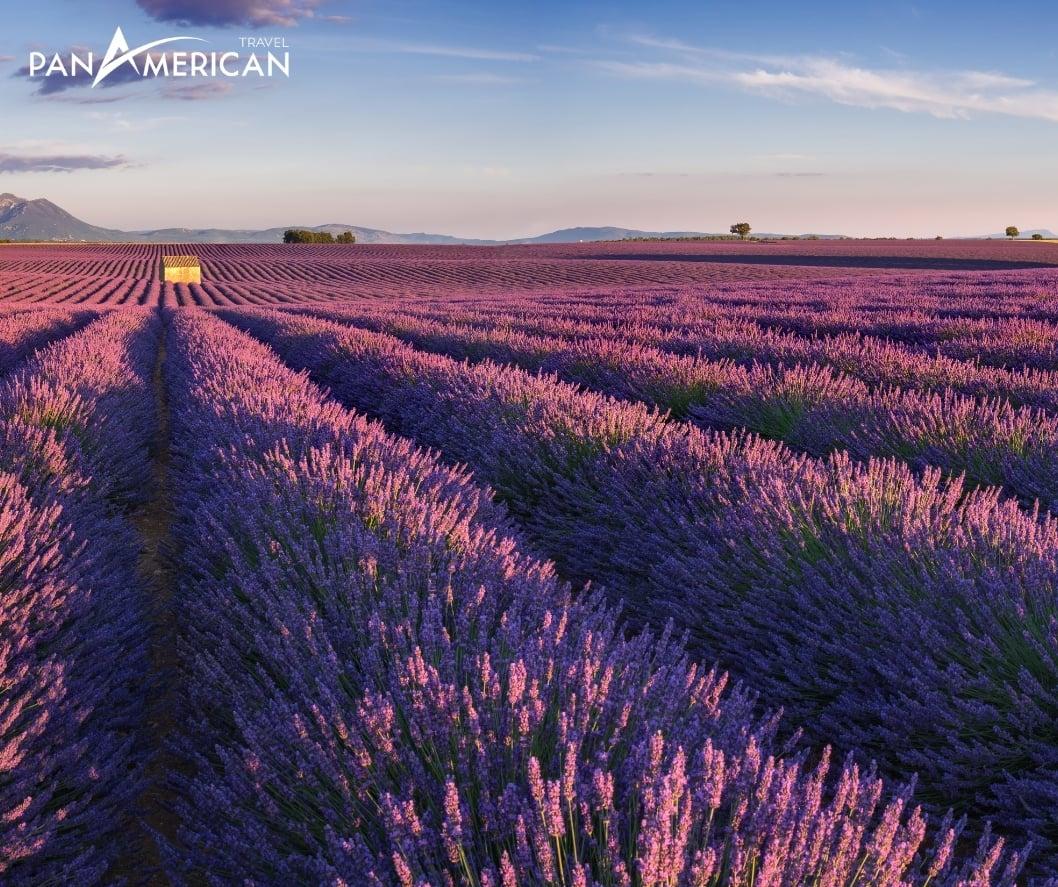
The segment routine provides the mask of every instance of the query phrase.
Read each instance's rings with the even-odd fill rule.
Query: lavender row
[[[1054,841],[1057,751],[1051,728],[1058,713],[1055,596],[1058,585],[1058,528],[1050,518],[1039,522],[993,492],[970,493],[931,470],[918,478],[896,461],[854,465],[844,455],[817,462],[751,437],[712,435],[669,422],[642,406],[580,391],[555,379],[489,364],[470,365],[420,352],[389,336],[281,313],[229,312],[224,316],[270,343],[293,365],[309,369],[341,398],[384,419],[393,429],[439,449],[492,485],[568,577],[601,581],[643,619],[674,618],[699,644],[822,739],[869,752],[894,773],[920,772],[927,798],[1001,820],[1005,828]]]
[[[929,318],[958,328],[979,323],[1058,320],[1058,275],[1052,271],[1040,273],[1010,272],[996,274],[898,275],[774,281],[767,283],[751,281],[719,282],[706,286],[692,282],[677,286],[579,289],[567,286],[542,292],[522,292],[501,300],[483,298],[473,299],[483,310],[503,311],[512,304],[528,304],[557,315],[573,313],[590,317],[601,317],[632,306],[650,311],[659,323],[679,323],[711,316],[759,316],[770,313],[781,319],[784,312],[806,321],[814,313],[830,314],[834,318],[903,316],[908,320]],[[439,305],[452,304],[452,299],[427,298]]]
[[[825,304],[803,307],[766,305],[731,312],[710,301],[682,302],[667,311],[669,325],[676,330],[687,326],[688,316],[694,326],[696,318],[708,325],[721,316],[747,320],[765,327],[807,336],[850,334],[893,340],[913,348],[959,360],[977,361],[987,366],[1026,370],[1058,371],[1058,324],[1054,308],[1042,313],[1042,317],[996,317],[993,310],[969,317],[951,317],[935,311],[925,311],[915,307],[913,293],[909,298],[906,292],[904,303],[870,312],[857,308],[836,308]]]
[[[873,308],[833,306],[825,301],[804,306],[770,303],[731,310],[709,298],[681,298],[670,305],[647,310],[643,319],[660,326],[675,330],[709,324],[721,319],[747,321],[766,327],[808,336],[852,334],[889,339],[959,359],[978,359],[985,364],[1015,366],[1023,364],[1040,368],[1051,360],[1058,337],[1058,328],[1051,310],[1042,317],[1005,316],[995,311],[995,304],[981,307],[989,309],[969,316],[950,316],[938,310],[919,307],[913,289],[892,305]]]
[[[944,319],[995,318],[1050,320],[1058,319],[1058,276],[1053,271],[908,275],[893,274],[758,281],[742,279],[735,281],[721,279],[714,270],[711,281],[695,280],[686,276],[677,283],[616,286],[595,282],[582,286],[574,282],[531,289],[508,287],[501,299],[492,294],[454,288],[443,294],[424,291],[417,300],[442,305],[460,303],[502,311],[512,304],[531,304],[543,310],[596,316],[632,306],[649,308],[670,321],[712,311],[729,316],[758,310],[833,311],[867,314],[910,310]],[[408,292],[388,295],[406,303],[411,300]],[[381,289],[375,297],[386,298],[388,293]]]
[[[988,366],[1049,371],[1058,370],[1058,324],[1054,319],[998,318],[953,318],[897,310],[876,317],[857,312],[804,310],[786,311],[764,310],[753,314],[752,319],[760,324],[807,335],[850,333],[888,338],[955,359],[977,361]]]
[[[47,344],[76,332],[98,316],[98,312],[88,311],[73,311],[62,309],[47,309],[45,310],[22,311],[0,315],[0,376],[8,373],[16,364]]]
[[[184,851],[172,853],[180,875],[203,874],[210,882],[396,884],[786,884],[809,880],[931,883],[1012,883],[1020,861],[986,840],[968,863],[953,858],[958,828],[947,819],[927,842],[924,821],[902,788],[889,801],[873,773],[774,756],[774,720],[755,720],[750,697],[689,664],[678,644],[644,634],[627,640],[613,612],[591,595],[574,600],[546,565],[525,556],[501,509],[463,474],[327,400],[315,386],[282,366],[272,352],[213,318],[182,312],[173,318],[168,365],[179,486],[181,656],[185,663],[184,753],[195,774],[183,785]]]
[[[707,427],[730,430],[745,429],[820,457],[843,449],[856,459],[895,456],[920,470],[934,465],[950,475],[964,475],[970,485],[1000,486],[1028,503],[1038,500],[1050,511],[1058,511],[1058,417],[1033,409],[1017,409],[998,399],[981,401],[946,391],[933,393],[893,389],[871,390],[863,383],[823,366],[770,367],[679,356],[615,339],[557,339],[500,330],[488,330],[387,315],[361,322],[363,326],[388,331],[420,348],[471,361],[487,359],[549,373],[615,397],[641,401]],[[319,316],[350,317],[348,313],[322,310],[311,312]]]
[[[39,353],[0,386],[0,502],[4,515],[0,553],[0,718],[0,877],[6,885],[99,884],[116,855],[120,830],[140,789],[144,749],[145,600],[136,573],[137,540],[122,510],[134,504],[148,480],[147,442],[155,417],[148,382],[159,332],[158,320],[145,312],[117,311]]]
[[[322,306],[295,310],[404,336],[407,328],[416,333],[415,324],[441,323],[466,327],[477,336],[493,331],[508,335],[516,333],[563,340],[608,339],[710,361],[732,361],[744,366],[767,365],[782,368],[813,365],[832,368],[871,386],[933,391],[943,389],[971,397],[1004,399],[1015,406],[1026,406],[1058,411],[1058,372],[1029,369],[1011,370],[935,354],[900,343],[854,333],[810,337],[763,327],[755,323],[725,318],[677,330],[651,325],[649,313],[639,313],[621,322],[534,316],[521,311],[497,312],[457,310],[450,308],[361,308]]]

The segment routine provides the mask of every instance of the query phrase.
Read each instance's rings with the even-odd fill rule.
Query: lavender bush
[[[886,388],[872,391],[865,384],[824,366],[748,366],[679,356],[617,340],[603,338],[563,340],[506,332],[473,330],[436,323],[387,319],[381,323],[417,346],[470,360],[488,359],[550,373],[615,397],[642,401],[710,428],[746,429],[820,457],[841,449],[856,457],[897,456],[917,468],[935,466],[952,475],[964,475],[970,485],[1000,485],[1029,503],[1038,498],[1050,511],[1058,510],[1058,418],[1032,409],[1016,409],[1000,399],[979,401],[944,390],[932,393]]]
[[[48,308],[29,311],[21,311],[0,315],[0,376],[8,373],[20,362],[37,350],[50,343],[78,331],[98,316],[98,312],[89,310],[72,310],[61,308]]]
[[[49,346],[0,385],[0,705],[0,877],[6,885],[98,884],[116,854],[119,832],[140,786],[143,758],[145,642],[145,602],[136,573],[137,540],[122,511],[137,500],[147,481],[146,445],[155,418],[148,383],[159,331],[157,318],[143,311],[115,311],[89,325],[83,332]]]
[[[528,351],[539,355],[544,342],[546,352],[588,344],[612,354],[624,346],[632,359],[645,352],[654,364],[671,363],[673,367],[702,365],[698,372],[707,372],[710,365],[733,362],[743,368],[786,369],[815,364],[831,368],[860,381],[871,389],[896,387],[911,390],[946,390],[970,397],[1003,399],[1014,405],[1058,409],[1058,372],[1031,368],[1009,369],[984,365],[974,359],[960,359],[857,332],[825,336],[779,331],[722,312],[692,323],[667,320],[668,310],[637,310],[618,320],[609,312],[592,319],[592,312],[580,305],[557,316],[538,306],[506,310],[429,308],[403,302],[376,307],[314,306],[294,310],[393,334],[427,350],[442,350],[451,356],[521,362],[515,355]],[[503,357],[503,348],[512,348],[513,356]],[[655,355],[654,350],[679,356]]]
[[[491,364],[469,365],[417,351],[388,336],[279,313],[240,312],[223,315],[273,344],[295,365],[309,369],[341,397],[470,468],[495,487],[543,550],[573,579],[601,581],[645,621],[672,616],[700,645],[790,713],[819,739],[875,756],[892,773],[919,772],[927,799],[1001,821],[1005,829],[1054,841],[1058,660],[1054,601],[1058,583],[1058,527],[999,499],[993,490],[968,495],[957,481],[942,481],[936,470],[917,477],[899,463],[880,461],[861,466],[840,455],[818,462],[752,437],[711,435],[667,422],[644,407],[578,391],[553,379]]]
[[[203,313],[181,312],[172,317],[168,368],[179,484],[180,628],[185,694],[177,748],[192,774],[181,782],[183,840],[169,851],[175,874],[217,883],[478,884],[594,884],[1013,883],[1021,861],[986,836],[970,859],[955,853],[960,825],[944,819],[930,839],[906,788],[889,793],[871,771],[776,754],[774,719],[755,719],[752,697],[690,664],[677,643],[645,634],[625,636],[614,613],[592,594],[572,598],[547,565],[525,556],[501,509],[463,474],[334,404],[261,345]]]

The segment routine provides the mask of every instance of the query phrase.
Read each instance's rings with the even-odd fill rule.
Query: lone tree
[[[733,234],[738,235],[740,239],[744,240],[751,233],[751,225],[747,222],[739,222],[730,226],[730,233]]]
[[[1044,238],[1043,234],[1039,233],[1035,233],[1031,235],[1031,239],[1035,241],[1042,241]]]
[[[1015,226],[1008,226],[1005,231],[1006,236],[1011,239],[1015,239],[1019,237],[1020,233],[1019,229]]]

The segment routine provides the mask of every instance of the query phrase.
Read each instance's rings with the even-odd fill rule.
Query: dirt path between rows
[[[157,425],[150,447],[152,470],[151,495],[146,505],[131,517],[142,543],[138,571],[148,593],[150,626],[147,719],[149,762],[146,769],[146,786],[138,801],[138,809],[129,811],[129,832],[125,845],[109,875],[125,877],[133,885],[168,885],[170,881],[161,870],[161,852],[151,829],[170,841],[176,837],[179,821],[171,806],[173,792],[169,781],[175,765],[166,744],[176,725],[176,671],[178,663],[175,622],[172,605],[175,582],[168,546],[172,516],[170,478],[171,444],[169,402],[164,376],[166,356],[166,337],[163,329],[153,373],[152,383],[156,404]]]

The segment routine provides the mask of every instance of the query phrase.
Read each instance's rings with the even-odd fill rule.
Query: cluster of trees
[[[1020,235],[1020,230],[1015,226],[1008,226],[1005,230],[1006,236],[1012,240],[1018,238]],[[1032,240],[1040,241],[1045,239],[1043,234],[1035,233],[1030,236]]]
[[[352,244],[356,242],[355,236],[350,232],[345,232],[336,236],[326,232],[318,232],[302,229],[287,229],[284,233],[283,242],[289,244]]]

